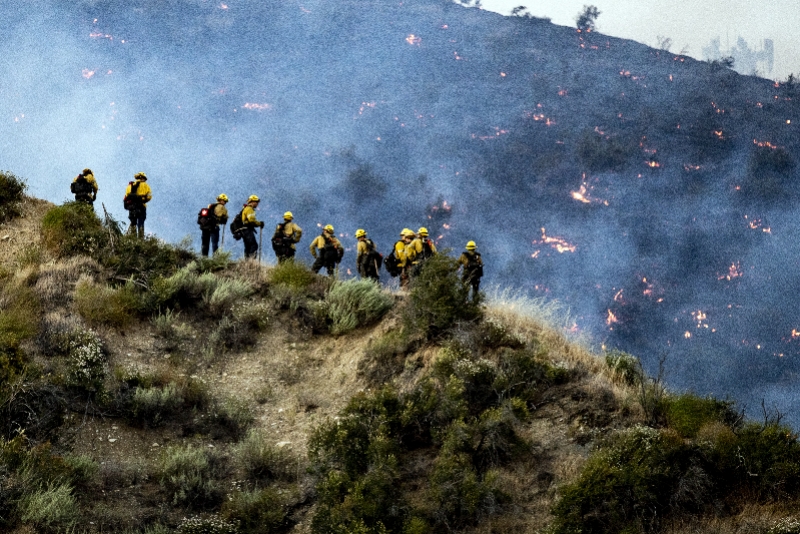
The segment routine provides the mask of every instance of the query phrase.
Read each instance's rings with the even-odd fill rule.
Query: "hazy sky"
[[[765,78],[784,80],[790,73],[800,73],[800,31],[800,6],[796,0],[768,0],[764,2],[749,0],[714,0],[703,2],[691,0],[552,0],[482,0],[482,8],[508,15],[514,7],[524,5],[533,16],[550,17],[555,24],[572,26],[578,14],[586,4],[597,6],[601,13],[597,25],[599,31],[609,35],[631,39],[653,46],[657,45],[657,35],[668,37],[673,41],[672,52],[678,52],[686,48],[687,54],[698,59],[705,59],[701,49],[718,36],[723,52],[736,44],[736,37],[742,36],[752,50],[760,50],[764,38],[772,38],[775,46],[775,65],[772,73],[761,72]]]

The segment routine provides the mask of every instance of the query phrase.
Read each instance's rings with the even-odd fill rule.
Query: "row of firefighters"
[[[358,241],[356,262],[359,276],[379,281],[381,267],[385,266],[390,276],[399,277],[402,288],[418,274],[424,261],[437,253],[436,246],[429,237],[427,228],[422,227],[416,232],[404,227],[390,254],[384,257],[364,229],[359,229],[354,233]],[[218,195],[215,202],[200,210],[197,221],[201,231],[201,253],[205,256],[218,250],[220,239],[220,225],[224,226],[228,223],[227,194]],[[123,202],[129,216],[129,233],[143,237],[148,202],[152,199],[152,192],[145,173],[139,172],[127,186]],[[243,241],[245,257],[256,257],[259,251],[257,229],[264,229],[265,223],[256,219],[256,209],[261,201],[257,195],[251,195],[242,209],[231,221],[230,230],[234,239]],[[335,235],[333,226],[328,223],[308,247],[314,259],[312,269],[316,274],[324,267],[329,275],[333,275],[344,255],[344,247]],[[283,262],[294,258],[297,244],[302,236],[302,229],[294,220],[293,214],[287,211],[283,216],[283,221],[276,226],[271,242],[278,262]],[[472,288],[474,297],[478,292],[483,271],[483,261],[474,241],[469,241],[458,259],[459,267],[462,271],[462,280]],[[99,188],[91,170],[86,168],[72,181],[71,190],[77,201],[93,204]]]

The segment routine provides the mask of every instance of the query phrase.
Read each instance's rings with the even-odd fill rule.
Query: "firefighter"
[[[209,253],[209,244],[211,249],[212,254],[216,253],[219,244],[220,232],[220,224],[225,225],[228,219],[228,213],[225,207],[229,199],[226,194],[222,193],[216,197],[216,202],[201,211],[198,217],[198,223],[201,229],[201,253],[204,257],[208,257]]]
[[[458,259],[458,263],[462,269],[462,282],[471,286],[472,290],[472,299],[474,302],[477,298],[480,284],[480,280],[483,275],[483,265],[480,253],[476,249],[476,245],[474,241],[469,241],[466,245],[465,250]]]
[[[283,222],[277,225],[272,240],[272,246],[277,258],[278,262],[281,263],[289,259],[293,259],[295,255],[296,251],[295,245],[300,241],[302,234],[302,230],[297,224],[293,222],[293,215],[290,211],[284,212]]]
[[[428,230],[424,227],[420,227],[415,237],[411,242],[409,246],[411,251],[408,255],[411,260],[410,274],[412,277],[418,275],[424,261],[428,258],[437,253],[434,242],[428,236]]]
[[[256,228],[263,228],[265,222],[257,220],[255,211],[259,204],[260,200],[257,195],[251,195],[243,208],[241,216],[242,227],[240,231],[244,244],[244,252],[246,258],[252,258],[256,257],[259,248],[256,236]]]
[[[398,266],[400,270],[400,285],[402,289],[407,286],[409,281],[409,272],[411,264],[415,257],[413,249],[410,245],[416,236],[412,230],[405,228],[400,232],[400,240],[395,243],[394,250],[395,255],[398,261]]]
[[[85,168],[72,182],[70,187],[71,191],[75,196],[75,201],[87,203],[92,206],[96,198],[97,192],[99,188],[90,168]]]
[[[309,248],[312,255],[315,259],[312,269],[314,273],[318,273],[324,265],[329,275],[333,276],[335,267],[339,264],[342,258],[344,250],[340,242],[334,235],[334,228],[331,224],[325,226],[322,233],[314,239]]]
[[[382,260],[381,256],[378,252],[373,241],[367,237],[367,233],[364,229],[359,229],[354,233],[358,241],[357,246],[357,256],[356,260],[358,273],[363,278],[371,279],[377,282],[380,280],[379,271]]]
[[[140,172],[135,174],[134,181],[128,183],[124,200],[125,207],[129,212],[129,218],[130,224],[128,233],[138,235],[139,239],[144,237],[144,224],[146,217],[146,205],[152,198],[152,194],[151,189],[147,183],[147,177],[145,173]]]

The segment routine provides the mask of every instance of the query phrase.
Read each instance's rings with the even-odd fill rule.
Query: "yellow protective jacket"
[[[317,258],[317,252],[325,248],[326,244],[325,236],[319,234],[312,242],[309,248],[311,253],[314,258]],[[329,236],[328,239],[330,239],[335,247],[339,250],[343,249],[341,243],[335,236]]]
[[[99,189],[98,185],[92,173],[89,174],[85,175],[84,177],[88,183],[92,186],[94,193],[95,197]],[[75,183],[81,175],[77,175],[73,180],[73,183]]]
[[[295,244],[299,242],[302,236],[302,230],[297,224],[292,221],[288,221],[290,222],[281,223],[276,226],[276,235],[280,230],[280,226],[283,225],[283,237],[291,239],[292,243],[290,245],[292,249],[296,249]]]
[[[259,227],[263,226],[263,223],[257,220],[256,215],[255,209],[249,205],[245,205],[242,212],[242,221],[245,226],[251,228]]]
[[[356,259],[357,265],[359,265],[362,257],[369,253],[369,248],[366,239],[359,239],[357,242],[357,254]]]
[[[142,180],[136,179],[133,184],[128,184],[126,191],[126,195],[130,195],[133,187],[137,183],[139,183],[137,190],[135,195],[140,198],[142,205],[144,205],[152,199],[152,192],[149,186],[146,181]]]
[[[398,240],[394,246],[394,250],[395,256],[398,261],[398,266],[403,269],[407,264],[408,259],[407,252],[408,246],[403,240]]]

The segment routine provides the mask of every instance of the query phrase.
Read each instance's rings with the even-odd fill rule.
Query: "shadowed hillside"
[[[100,200],[119,218],[121,191],[134,172],[147,171],[155,194],[147,227],[172,242],[195,232],[194,213],[223,189],[236,205],[254,191],[262,197],[261,217],[272,221],[289,208],[312,236],[315,225],[333,223],[346,240],[357,227],[365,227],[385,250],[401,227],[427,225],[436,230],[439,246],[458,249],[469,239],[476,239],[489,265],[486,279],[566,303],[575,315],[577,328],[614,347],[640,354],[651,373],[667,353],[668,381],[678,388],[735,397],[755,414],[762,399],[797,418],[793,396],[800,323],[795,304],[796,222],[797,86],[737,74],[722,63],[704,63],[632,42],[554,25],[536,18],[505,17],[441,0],[416,0],[401,2],[126,2],[41,0],[34,8],[16,2],[0,8],[5,53],[0,62],[7,89],[0,107],[9,119],[0,125],[0,165],[26,176],[35,195],[57,202],[68,197],[67,180],[89,165],[100,181]]]
[[[800,522],[794,514],[800,483],[800,442],[775,411],[765,409],[762,420],[747,421],[731,402],[667,391],[660,377],[648,377],[635,357],[619,351],[593,353],[563,334],[571,323],[562,306],[496,290],[474,304],[459,279],[454,260],[443,253],[428,260],[407,292],[394,293],[371,282],[320,277],[298,262],[269,267],[219,254],[209,259],[156,239],[124,236],[114,218],[98,219],[88,206],[74,203],[55,205],[20,195],[0,201],[0,236],[5,250],[0,278],[0,529],[15,533],[244,534],[255,533],[499,533],[656,532],[673,533],[795,533]],[[15,175],[0,173],[4,184],[21,184]]]

